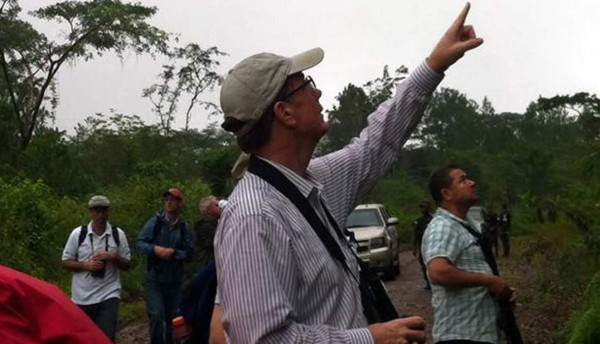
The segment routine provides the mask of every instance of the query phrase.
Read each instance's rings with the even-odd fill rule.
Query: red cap
[[[163,197],[165,197],[168,195],[170,195],[174,197],[179,199],[182,203],[184,200],[184,196],[182,192],[182,191],[177,188],[171,188],[164,192]]]

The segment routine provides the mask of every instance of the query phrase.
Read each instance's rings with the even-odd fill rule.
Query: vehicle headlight
[[[375,238],[371,239],[370,243],[370,247],[371,249],[385,247],[387,246],[387,243],[385,237],[377,237],[379,238]]]

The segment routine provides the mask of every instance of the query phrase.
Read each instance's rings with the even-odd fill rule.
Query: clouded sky
[[[325,49],[325,60],[309,72],[323,92],[321,103],[329,110],[335,102],[335,98],[349,82],[359,86],[381,75],[384,66],[388,64],[392,70],[403,64],[412,70],[425,58],[466,3],[461,0],[285,0],[143,0],[144,5],[158,7],[158,13],[150,22],[168,32],[179,33],[182,42],[197,42],[203,47],[215,46],[230,55],[222,58],[220,72],[224,73],[243,58],[256,53],[265,51],[286,55],[292,55],[317,46]],[[441,86],[455,88],[480,103],[485,95],[490,99],[497,112],[524,112],[528,104],[538,98],[584,91],[600,95],[600,0],[527,0],[474,0],[467,21],[485,41],[481,47],[469,53],[448,71]],[[57,112],[58,126],[69,131],[84,118],[98,112],[108,113],[110,108],[124,114],[139,114],[147,123],[155,123],[157,119],[152,115],[149,101],[141,97],[142,89],[156,82],[161,63],[131,54],[122,61],[112,57],[105,57],[63,68],[59,73],[60,104]],[[48,5],[58,1],[22,0],[21,5],[26,10]],[[193,123],[195,127],[203,128],[208,121],[207,115],[197,111]],[[42,31],[55,28],[35,24]],[[206,98],[217,102],[217,94]]]

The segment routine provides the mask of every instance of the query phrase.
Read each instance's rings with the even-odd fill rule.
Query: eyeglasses
[[[302,84],[296,88],[285,95],[282,99],[285,100],[289,99],[292,95],[304,88],[309,86],[312,90],[316,90],[316,85],[312,78],[313,77],[307,76]]]

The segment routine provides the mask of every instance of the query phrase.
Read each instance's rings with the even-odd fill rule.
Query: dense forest
[[[60,268],[61,251],[71,230],[89,220],[85,203],[93,193],[107,195],[113,204],[110,221],[125,230],[132,245],[146,219],[161,207],[161,193],[170,186],[180,187],[187,196],[184,214],[188,220],[196,220],[198,200],[209,194],[226,197],[236,184],[229,172],[239,153],[232,136],[222,131],[216,122],[203,129],[189,128],[190,116],[206,116],[220,112],[217,105],[200,100],[200,95],[217,87],[223,77],[214,72],[223,52],[191,43],[182,45],[169,34],[147,23],[157,9],[110,0],[59,3],[32,12],[35,18],[63,23],[69,32],[59,41],[51,40],[22,17],[17,0],[0,0],[0,263],[55,283],[68,292],[71,274]],[[561,330],[555,334],[555,342],[582,343],[600,342],[600,118],[600,98],[587,92],[534,99],[522,113],[497,113],[487,98],[479,102],[454,89],[442,88],[435,93],[423,119],[390,174],[376,186],[365,201],[385,203],[400,222],[401,239],[409,244],[418,202],[428,198],[426,184],[431,171],[450,162],[462,166],[477,183],[484,207],[508,203],[514,218],[513,231],[520,251],[517,259],[539,266],[539,294],[549,299],[570,295],[574,300]],[[59,117],[56,72],[72,63],[98,58],[108,52],[119,54],[127,51],[168,57],[170,62],[157,72],[157,82],[142,91],[152,106],[157,123],[145,123],[138,114],[102,113],[89,115],[70,135],[53,123]],[[317,150],[324,155],[343,146],[365,126],[367,115],[393,94],[394,85],[409,74],[404,65],[390,72],[387,65],[380,76],[361,86],[349,84],[338,94],[334,108],[325,111],[332,128]],[[132,319],[141,300],[143,260],[134,255],[132,272],[122,274],[125,304],[122,319]],[[173,128],[175,117],[185,120],[184,128]]]

